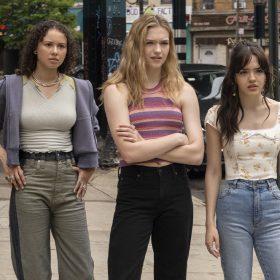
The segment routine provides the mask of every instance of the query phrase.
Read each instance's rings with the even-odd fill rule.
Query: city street
[[[88,221],[91,243],[92,254],[95,264],[95,280],[107,280],[107,255],[109,235],[115,204],[115,199],[117,190],[116,186],[117,170],[115,167],[107,170],[97,170],[89,187],[86,197],[86,204]],[[205,219],[203,179],[191,179],[194,208],[194,220],[193,235],[189,260],[188,271],[188,280],[222,280],[223,278],[220,266],[220,261],[209,255],[204,245]],[[6,183],[1,172],[0,183],[0,246],[1,250],[0,259],[0,280],[16,280],[13,271],[10,259],[9,230],[8,221],[8,213],[10,188]],[[153,255],[151,246],[150,244],[145,260],[143,271],[142,280],[153,280]],[[56,250],[52,239],[52,259],[53,279],[58,280],[56,260]],[[264,278],[255,259],[254,266],[253,280],[263,280]]]

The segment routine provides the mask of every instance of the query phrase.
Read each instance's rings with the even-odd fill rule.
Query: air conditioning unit
[[[214,9],[214,4],[212,3],[204,3],[202,7],[203,10]]]
[[[239,4],[238,7],[240,9],[245,9],[246,7],[246,2],[239,2],[241,1],[237,2],[234,2],[234,9],[237,9],[237,3]]]

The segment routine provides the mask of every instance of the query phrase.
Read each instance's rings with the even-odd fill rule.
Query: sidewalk
[[[86,203],[87,215],[91,244],[92,254],[95,264],[95,280],[107,280],[107,256],[109,236],[110,230],[115,204],[117,176],[117,169],[114,168],[106,170],[97,170],[89,187],[86,196]],[[193,186],[192,190],[194,209],[194,223],[192,240],[188,268],[188,280],[222,280],[223,278],[219,260],[217,260],[208,253],[204,245],[205,222],[204,195],[203,190],[196,187],[196,181],[191,182]],[[3,173],[0,173],[0,268],[0,280],[16,280],[13,271],[10,259],[9,230],[8,215],[10,189],[3,177]],[[151,245],[149,245],[148,251],[145,260],[142,277],[142,280],[153,280],[153,255]],[[55,246],[52,239],[52,258],[53,280],[58,280]],[[257,263],[256,259],[254,259],[253,280],[263,280],[264,278]]]

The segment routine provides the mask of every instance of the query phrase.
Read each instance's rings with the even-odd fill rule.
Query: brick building
[[[190,29],[190,39],[192,42],[192,62],[197,63],[216,63],[226,65],[231,46],[236,40],[243,39],[254,40],[254,7],[253,0],[200,0],[193,0],[192,7],[192,11]],[[267,9],[265,13],[266,33],[265,39],[262,40],[262,44],[266,50],[268,47],[268,35],[267,26],[268,22]],[[280,0],[276,0],[279,7]]]

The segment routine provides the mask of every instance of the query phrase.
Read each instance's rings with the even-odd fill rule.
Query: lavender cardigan
[[[98,122],[95,116],[98,110],[97,106],[94,99],[92,84],[88,81],[74,78],[76,86],[76,109],[77,117],[76,122],[72,129],[72,137],[73,151],[77,165],[81,168],[90,168],[98,166],[98,153],[95,132],[99,129]],[[0,131],[3,130],[3,146],[7,152],[7,161],[8,165],[19,165],[19,151],[20,119],[20,115],[22,103],[23,85],[21,76],[13,74],[14,75],[6,75],[3,80],[0,80]]]

